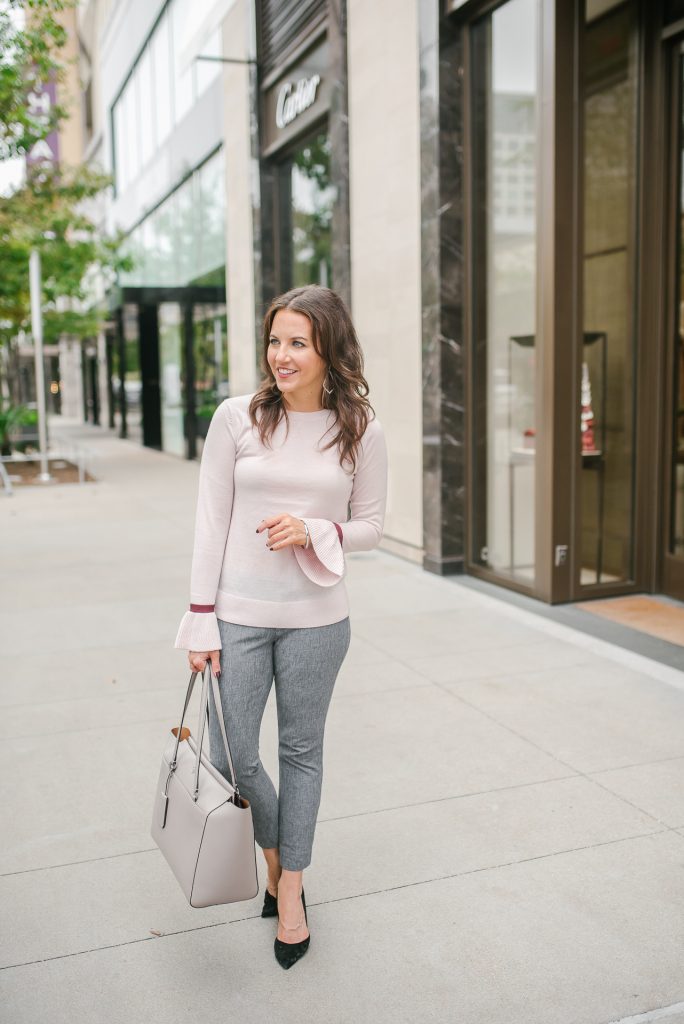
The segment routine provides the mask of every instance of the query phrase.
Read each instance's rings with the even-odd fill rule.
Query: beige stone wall
[[[348,26],[351,242],[353,315],[364,352],[371,401],[384,428],[389,448],[389,491],[383,547],[420,562],[422,558],[422,395],[421,336],[419,64],[417,2],[408,0],[398,5],[395,0],[348,0]]]
[[[225,64],[224,69],[224,142],[226,177],[226,284],[228,312],[229,375],[231,396],[252,392],[257,386],[255,343],[255,306],[251,183],[252,170],[257,173],[251,162],[249,70],[247,66]],[[223,23],[223,52],[226,57],[245,59],[251,56],[249,9],[247,4],[238,3],[231,8]]]
[[[65,81],[58,86],[58,100],[67,110],[70,117],[61,124],[59,136],[60,163],[73,167],[83,163],[85,144],[79,68],[79,51],[77,29],[77,11],[70,7],[61,13],[60,20],[67,32],[67,42],[59,57],[65,67]]]

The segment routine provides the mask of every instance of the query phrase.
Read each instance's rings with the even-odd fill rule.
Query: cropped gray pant
[[[315,829],[321,794],[324,726],[336,678],[349,648],[351,633],[349,617],[325,626],[292,628],[252,627],[218,619],[221,640],[219,688],[226,730],[241,794],[251,802],[255,839],[262,848],[278,848],[282,868],[300,871],[310,864]],[[274,679],[279,733],[279,796],[259,757],[260,727],[265,707]],[[229,781],[230,775],[213,696],[209,702],[209,736],[211,761]]]

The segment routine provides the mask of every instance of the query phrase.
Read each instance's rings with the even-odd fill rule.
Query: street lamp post
[[[53,482],[54,478],[50,475],[47,454],[47,437],[43,348],[41,282],[41,267],[40,254],[37,249],[31,249],[29,265],[31,314],[35,364],[36,394],[39,435],[39,450],[41,471],[37,480],[42,483]]]

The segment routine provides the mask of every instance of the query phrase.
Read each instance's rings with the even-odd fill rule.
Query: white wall
[[[383,547],[420,562],[422,558],[422,430],[420,144],[418,23],[417,0],[348,0],[348,39],[352,303],[353,316],[364,352],[371,402],[384,428],[389,448],[389,493]]]

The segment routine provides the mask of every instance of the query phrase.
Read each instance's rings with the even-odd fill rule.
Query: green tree
[[[7,389],[11,394],[16,384],[17,338],[30,328],[30,309],[28,263],[32,247],[40,251],[42,260],[44,332],[46,342],[54,342],[63,334],[79,337],[93,336],[98,330],[104,313],[93,304],[90,283],[98,276],[106,282],[113,280],[119,270],[131,268],[130,258],[119,255],[120,237],[107,237],[92,212],[98,198],[111,184],[109,177],[87,166],[59,167],[40,163],[27,168],[25,182],[10,195],[0,197],[0,342],[6,349]],[[67,36],[60,18],[76,0],[8,0],[0,6],[0,162],[26,155],[35,144],[60,128],[68,116],[64,106],[54,105],[48,117],[37,116],[27,100],[33,82],[65,81],[66,59],[63,52]]]

